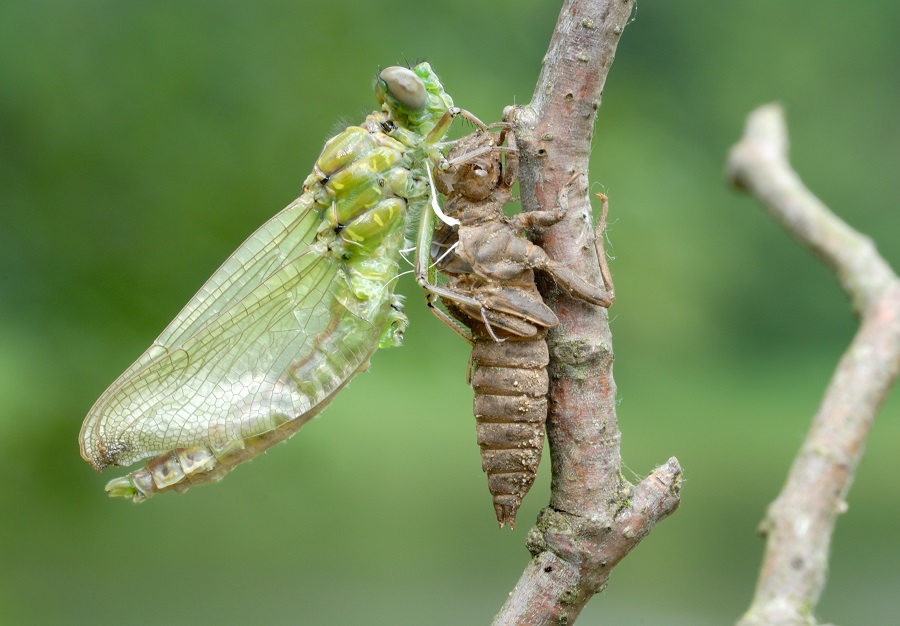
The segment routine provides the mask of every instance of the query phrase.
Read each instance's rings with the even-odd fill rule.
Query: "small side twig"
[[[526,541],[533,557],[493,624],[502,625],[572,624],[590,598],[605,587],[612,568],[660,521],[673,512],[680,502],[681,468],[674,457],[634,487],[621,476],[620,439],[616,410],[616,387],[612,374],[612,341],[606,309],[574,300],[550,281],[540,284],[543,300],[554,310],[561,323],[547,338],[551,356],[548,428],[552,472],[550,501]],[[555,206],[561,190],[576,177],[569,190],[565,217],[546,229],[538,242],[552,258],[596,284],[605,284],[609,276],[601,276],[591,219],[587,177],[594,127],[603,89],[621,35],[630,18],[634,0],[565,0],[530,105],[508,107],[503,118],[513,124],[519,152],[521,196],[524,210],[533,211]]]
[[[845,499],[864,450],[864,444],[877,412],[900,371],[900,280],[879,255],[873,243],[837,217],[805,187],[788,162],[786,129],[782,110],[776,105],[766,105],[750,114],[742,140],[732,148],[726,170],[732,184],[759,199],[775,220],[782,224],[795,239],[818,255],[835,272],[861,320],[861,326],[837,368],[781,492],[769,508],[759,529],[767,538],[764,560],[752,604],[740,622],[740,626],[815,625],[813,612],[826,582],[829,547],[837,516],[846,510]]]

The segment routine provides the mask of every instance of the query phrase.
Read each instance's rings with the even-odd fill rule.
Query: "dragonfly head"
[[[389,67],[380,72],[375,85],[377,99],[390,114],[395,122],[419,134],[426,134],[453,105],[452,99],[446,94],[440,81],[427,62],[423,62],[411,69],[399,66]]]
[[[427,103],[427,93],[423,81],[410,69],[399,66],[392,66],[385,69],[379,74],[378,87],[384,101],[389,103],[392,108],[401,107],[407,110],[416,110],[423,109]]]

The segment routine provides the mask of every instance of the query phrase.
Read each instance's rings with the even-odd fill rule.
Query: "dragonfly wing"
[[[364,365],[378,345],[379,330],[370,321],[352,314],[342,303],[346,289],[340,261],[314,236],[321,218],[317,205],[305,194],[262,226],[219,269],[145,353],[98,400],[85,421],[81,435],[82,456],[98,469],[111,465],[125,465],[181,447],[206,445],[215,450],[274,429],[284,423],[317,412],[317,407]]]
[[[240,301],[289,259],[296,258],[315,241],[316,232],[321,220],[320,212],[321,207],[314,202],[310,194],[304,194],[296,199],[257,230],[235,251],[209,279],[160,336],[155,343],[167,346],[177,345],[223,311]]]

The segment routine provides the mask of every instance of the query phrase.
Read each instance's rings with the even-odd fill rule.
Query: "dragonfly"
[[[394,293],[408,228],[419,218],[416,276],[432,300],[441,295],[475,307],[478,302],[435,285],[428,252],[436,215],[447,221],[435,199],[432,167],[446,167],[442,142],[454,118],[461,116],[486,129],[475,116],[456,106],[427,62],[411,68],[392,66],[380,72],[374,89],[381,108],[327,141],[303,187],[302,194],[253,233],[210,278],[155,341],[97,400],[84,421],[80,435],[81,456],[99,471],[109,467],[129,466],[149,458],[143,466],[106,484],[108,495],[140,502],[162,491],[182,492],[195,485],[217,481],[229,471],[296,433],[300,427],[322,411],[354,376],[367,368],[376,349],[400,345],[407,322],[400,297]]]
[[[518,163],[514,131],[506,129],[497,134],[477,131],[458,140],[448,154],[447,166],[436,172],[436,188],[447,197],[444,212],[460,221],[459,225],[440,224],[432,240],[431,255],[440,273],[447,279],[447,291],[469,295],[479,306],[451,298],[440,298],[451,315],[469,329],[472,348],[468,381],[473,388],[477,438],[498,525],[514,528],[518,509],[535,480],[542,454],[548,410],[549,352],[546,339],[548,331],[561,323],[554,312],[544,303],[535,281],[535,269],[543,271],[574,297],[607,309],[614,302],[614,290],[602,243],[608,206],[606,196],[601,196],[603,206],[594,241],[604,287],[598,287],[550,257],[541,247],[520,235],[523,231],[555,224],[566,214],[567,188],[562,189],[557,208],[520,213],[507,217],[502,210],[510,200]]]

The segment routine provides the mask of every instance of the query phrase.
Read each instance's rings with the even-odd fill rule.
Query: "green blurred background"
[[[485,624],[499,608],[528,558],[523,537],[548,496],[548,461],[519,515],[520,529],[498,533],[475,445],[465,346],[428,314],[411,280],[401,285],[411,323],[404,348],[382,351],[326,412],[289,443],[231,474],[223,483],[134,505],[104,496],[105,480],[80,459],[76,437],[84,415],[104,388],[144,350],[221,261],[255,228],[294,197],[326,138],[374,107],[371,83],[377,67],[428,58],[457,102],[487,120],[497,120],[504,104],[528,102],[559,8],[558,2],[458,0],[454,2],[139,2],[32,0],[0,4],[0,592],[0,623]],[[708,2],[640,2],[606,85],[594,146],[592,183],[612,197],[610,236],[618,299],[612,311],[625,471],[635,481],[674,454],[685,467],[683,505],[616,569],[607,592],[593,600],[578,623],[706,625],[733,622],[749,604],[763,545],[754,532],[768,502],[776,495],[828,379],[857,325],[833,277],[764,215],[753,201],[729,191],[722,180],[723,161],[752,107],[777,99],[787,107],[794,163],[810,187],[851,225],[873,236],[887,261],[900,268],[900,70],[900,4],[873,0],[851,8],[835,0]],[[829,581],[818,615],[840,624],[886,624],[900,613],[900,491],[897,486],[900,401],[895,393],[883,409],[836,533]]]

